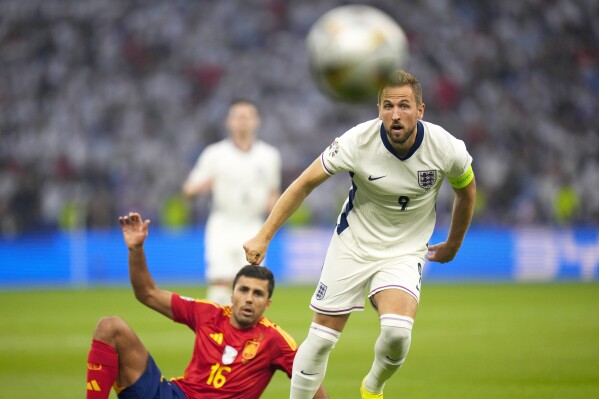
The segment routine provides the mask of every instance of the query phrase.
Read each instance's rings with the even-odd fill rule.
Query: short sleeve
[[[352,171],[354,167],[353,158],[353,151],[354,147],[351,142],[350,136],[347,133],[333,140],[335,141],[325,149],[321,155],[321,161],[323,168],[327,174],[332,175],[344,171]]]
[[[277,345],[278,353],[273,353],[273,365],[278,369],[283,371],[291,378],[293,363],[297,350],[297,345],[294,339],[286,332],[278,326],[274,326],[275,329],[278,336],[277,339],[280,343]]]
[[[201,184],[213,178],[214,176],[214,171],[213,169],[216,164],[214,157],[215,154],[212,147],[208,146],[204,151],[198,158],[195,164],[188,177],[188,182],[195,184]]]
[[[454,185],[456,181],[464,181],[472,171],[471,167],[472,159],[466,148],[465,143],[461,140],[453,139],[451,144],[452,152],[452,156],[448,158],[450,161],[448,169],[445,173],[448,179],[448,181]]]
[[[209,317],[214,311],[218,311],[219,306],[210,301],[200,300],[175,294],[172,294],[171,307],[173,314],[173,321],[189,326],[193,330],[195,331],[197,326],[201,324],[205,318]]]

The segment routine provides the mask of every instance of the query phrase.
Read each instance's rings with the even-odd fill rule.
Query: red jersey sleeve
[[[291,379],[293,361],[297,351],[297,345],[294,339],[285,331],[279,326],[273,323],[270,320],[266,319],[262,321],[269,326],[276,344],[272,346],[271,354],[272,358],[272,366],[276,369],[283,370]]]
[[[184,324],[190,327],[194,331],[196,331],[197,327],[203,323],[205,318],[210,316],[215,309],[219,308],[219,305],[209,301],[196,299],[175,294],[172,294],[171,305],[173,313],[173,321]],[[207,307],[205,311],[199,311],[198,307],[203,307],[203,306]]]

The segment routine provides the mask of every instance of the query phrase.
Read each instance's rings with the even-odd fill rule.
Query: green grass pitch
[[[420,308],[413,333],[411,350],[403,369],[390,380],[385,390],[385,398],[501,399],[510,398],[551,399],[599,399],[599,285],[595,283],[577,284],[425,285]],[[135,301],[129,286],[82,290],[0,291],[0,396],[13,399],[79,399],[85,396],[86,359],[92,333],[99,318],[105,315],[120,315],[133,327],[152,354],[166,377],[180,376],[190,359],[193,337],[187,327],[173,323]],[[359,384],[372,363],[372,348],[378,333],[378,321],[374,311],[369,307],[365,312],[354,313],[330,358],[325,386],[331,398],[357,398]],[[313,287],[284,286],[276,288],[273,305],[267,315],[294,336],[299,343],[303,340],[311,319],[311,312],[307,307]],[[289,379],[278,371],[262,398],[279,399],[288,397]],[[187,296],[202,297],[203,287],[166,287]]]

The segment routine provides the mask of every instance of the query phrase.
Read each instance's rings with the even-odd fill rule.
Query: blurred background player
[[[244,245],[249,263],[260,263],[274,234],[317,186],[338,172],[349,172],[352,182],[348,198],[344,204],[328,249],[317,288],[309,305],[315,313],[308,335],[300,347],[294,363],[291,390],[291,399],[311,398],[323,381],[329,357],[352,311],[363,311],[366,295],[379,314],[380,334],[375,344],[372,368],[363,381],[360,390],[363,399],[383,398],[384,383],[403,365],[410,346],[412,329],[419,303],[422,271],[425,260],[443,263],[451,261],[460,248],[472,218],[476,195],[472,159],[464,144],[441,127],[422,120],[425,108],[420,82],[406,71],[396,71],[379,93],[378,118],[359,124],[336,139],[284,192],[258,234]],[[445,242],[428,245],[436,223],[435,203],[444,178],[449,181],[455,194],[450,229]]]
[[[208,285],[207,298],[220,304],[229,304],[231,283],[241,264],[245,264],[245,255],[241,246],[247,237],[255,234],[274,205],[280,193],[281,177],[281,156],[276,148],[256,138],[256,132],[260,125],[260,117],[257,105],[251,101],[244,99],[233,100],[229,107],[226,122],[229,137],[208,146],[203,151],[182,187],[183,194],[188,198],[204,193],[212,193],[211,209],[206,223],[205,238],[205,275]]]
[[[137,299],[145,305],[175,321],[189,326],[196,334],[193,356],[183,376],[169,381],[164,378],[148,351],[132,329],[120,317],[106,317],[101,319],[95,330],[88,358],[87,389],[87,399],[107,399],[113,386],[120,399],[141,399],[168,398],[177,399],[238,398],[255,399],[259,398],[277,369],[291,375],[293,361],[297,348],[293,338],[262,315],[270,306],[275,283],[273,273],[265,267],[248,265],[240,269],[233,280],[232,307],[222,307],[212,302],[183,297],[157,287],[147,267],[144,246],[150,222],[142,219],[140,214],[132,212],[119,218],[126,246],[129,250],[129,267],[131,284]],[[324,389],[320,386],[314,398],[327,399]]]

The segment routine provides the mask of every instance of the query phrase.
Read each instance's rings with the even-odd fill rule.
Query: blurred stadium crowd
[[[344,2],[329,0],[126,1],[116,0],[1,0],[0,9],[0,236],[47,229],[97,228],[114,226],[118,214],[135,209],[162,225],[178,226],[202,221],[208,207],[201,201],[189,205],[179,195],[180,185],[203,147],[225,135],[222,123],[229,100],[241,96],[258,100],[263,116],[260,138],[279,147],[283,155],[285,186],[338,135],[358,122],[376,117],[376,104],[356,105],[333,103],[320,94],[310,79],[303,40],[310,26],[321,13]],[[465,141],[474,158],[479,194],[475,223],[508,224],[599,224],[599,3],[595,0],[514,0],[491,2],[472,0],[431,0],[417,1],[362,1],[382,8],[396,18],[409,36],[412,55],[407,68],[423,82],[426,120],[437,123]],[[350,185],[349,177],[331,179],[295,218],[295,223],[333,222]],[[451,207],[449,190],[443,190],[438,209],[441,223],[446,221]]]

